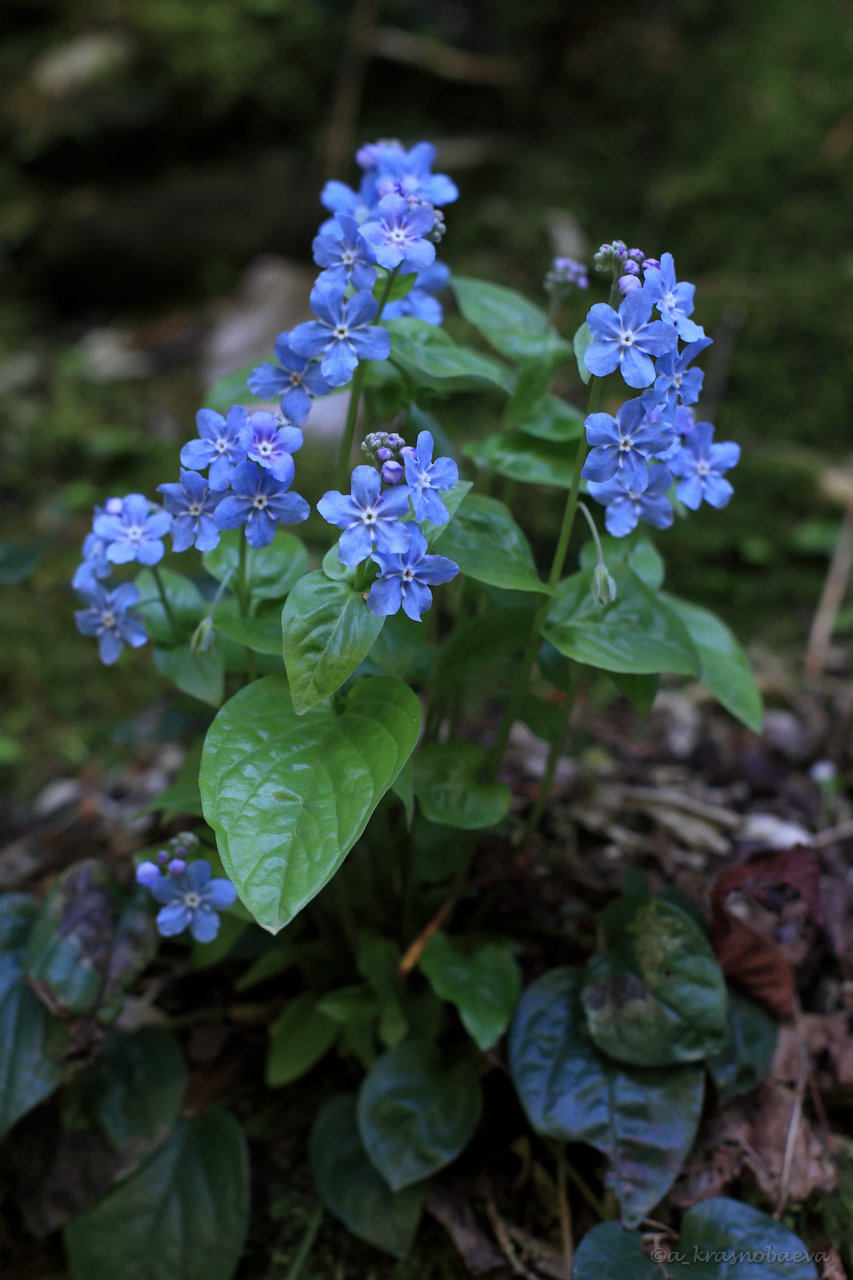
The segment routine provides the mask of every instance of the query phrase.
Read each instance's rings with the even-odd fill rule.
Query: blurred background
[[[68,582],[96,500],[177,478],[177,455],[211,380],[269,354],[275,333],[306,317],[321,184],[329,176],[356,181],[353,151],[363,141],[390,136],[438,143],[437,169],[451,174],[461,189],[440,254],[454,270],[513,285],[538,300],[549,256],[619,237],[653,255],[672,251],[681,277],[697,283],[697,318],[717,341],[706,359],[705,415],[744,449],[732,505],[723,515],[706,508],[661,538],[673,587],[719,610],[745,639],[794,656],[802,649],[853,483],[851,406],[853,247],[849,234],[853,187],[853,25],[847,0],[611,0],[607,5],[559,0],[74,0],[5,0],[0,18],[0,445],[3,457],[0,561],[4,638],[0,659],[0,778],[15,797],[31,797],[52,776],[98,766],[151,731],[144,714],[158,679],[144,656],[126,657],[119,673],[99,667],[92,643],[75,633]],[[538,546],[550,538],[548,505],[529,527]],[[853,610],[842,608],[835,634],[853,634]],[[605,296],[594,278],[588,302]]]

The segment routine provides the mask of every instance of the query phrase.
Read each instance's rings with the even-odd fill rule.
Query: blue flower
[[[434,442],[431,432],[423,431],[418,435],[416,448],[403,450],[403,458],[407,486],[411,495],[415,517],[419,522],[430,521],[435,524],[444,523],[451,518],[438,492],[450,489],[458,482],[458,467],[451,458],[445,456],[432,461]]]
[[[312,289],[310,300],[312,308],[319,319],[298,325],[290,334],[291,348],[298,354],[308,357],[321,356],[321,372],[332,386],[343,386],[349,381],[360,359],[383,360],[390,354],[390,336],[387,330],[369,323],[378,313],[378,305],[370,291],[361,291],[345,302],[342,291],[319,280]]]
[[[594,304],[586,319],[594,339],[583,356],[588,370],[596,376],[604,376],[619,368],[626,383],[633,388],[645,388],[654,381],[655,370],[651,356],[660,356],[673,349],[677,343],[677,333],[673,326],[662,321],[650,321],[653,300],[642,289],[630,292],[624,299],[617,312],[606,303]]]
[[[310,511],[308,504],[299,494],[287,492],[290,483],[278,481],[268,472],[247,461],[237,466],[232,479],[232,493],[223,498],[214,512],[215,523],[220,530],[237,528],[245,524],[247,542],[254,548],[266,546],[273,540],[277,523],[286,524],[298,523],[306,519]]]
[[[418,270],[428,266],[435,260],[435,245],[424,238],[433,228],[435,221],[435,212],[431,205],[411,205],[404,197],[394,194],[388,194],[379,201],[376,220],[371,220],[362,225],[359,233],[369,243],[380,265],[391,271],[405,261]]]
[[[355,290],[371,290],[376,279],[376,270],[366,242],[359,233],[359,226],[355,219],[339,212],[334,221],[334,231],[320,234],[314,239],[312,248],[314,261],[325,269],[318,278],[333,287],[342,289],[351,284]]]
[[[713,507],[718,509],[727,505],[733,493],[733,486],[722,475],[739,462],[740,446],[732,442],[713,443],[714,428],[711,423],[698,422],[690,435],[686,437],[680,451],[668,460],[669,467],[679,481],[676,488],[676,497],[692,510],[697,510],[703,500]]]
[[[162,540],[171,526],[171,516],[165,511],[157,509],[152,511],[150,502],[144,495],[135,493],[126,496],[123,500],[120,514],[112,515],[105,512],[96,516],[93,527],[95,535],[107,544],[105,553],[107,560],[114,564],[125,564],[135,560],[144,565],[151,566],[159,562],[165,554],[165,546]]]
[[[290,333],[284,332],[279,335],[274,344],[274,350],[280,364],[264,363],[256,367],[248,377],[248,386],[253,393],[264,400],[279,397],[281,410],[290,423],[298,427],[304,423],[310,411],[312,398],[330,394],[333,388],[322,375],[319,363],[307,360],[293,351],[290,344]]]
[[[648,419],[641,398],[623,402],[615,417],[603,412],[590,414],[585,421],[587,440],[592,447],[581,472],[582,478],[595,482],[604,482],[618,475],[619,482],[628,490],[642,492],[647,486],[647,463],[650,457],[670,449],[674,439],[674,429],[667,423]]]
[[[85,538],[82,549],[82,562],[75,571],[71,584],[75,590],[83,590],[91,588],[97,581],[109,577],[112,571],[112,565],[106,555],[107,542],[91,531]],[[95,507],[95,518],[103,513],[104,509]]]
[[[175,936],[188,928],[195,939],[203,943],[212,941],[218,934],[220,922],[218,913],[233,904],[237,897],[236,888],[227,878],[212,878],[211,865],[205,860],[197,860],[190,863],[182,874],[154,877],[152,868],[159,871],[153,863],[142,863],[137,870],[137,881],[149,889],[156,901],[164,905],[157,915],[156,922],[159,933],[165,937]]]
[[[405,526],[408,538],[408,546],[403,552],[384,554],[378,551],[371,556],[381,569],[381,576],[372,584],[367,601],[368,610],[377,615],[385,616],[397,613],[401,607],[408,617],[415,621],[420,621],[421,615],[431,607],[432,597],[429,587],[449,581],[459,573],[458,565],[446,557],[427,553],[427,541],[420,529],[412,524]]]
[[[672,253],[664,253],[657,268],[649,267],[645,270],[643,292],[655,305],[663,319],[674,325],[679,336],[684,342],[693,343],[704,337],[704,329],[688,318],[694,310],[695,285],[684,282],[677,284]]]
[[[344,214],[360,225],[368,219],[378,200],[373,180],[364,178],[358,193],[346,184],[337,180],[329,180],[323,187],[320,197],[321,204],[334,215]],[[332,234],[335,226],[334,217],[321,225],[320,234]]]
[[[206,480],[195,471],[181,469],[179,483],[160,484],[157,490],[164,495],[164,505],[173,517],[171,531],[174,552],[181,552],[194,545],[198,550],[205,552],[214,549],[220,541],[220,533],[213,519],[213,513],[224,495],[222,491],[211,491]]]
[[[431,173],[437,150],[430,142],[419,142],[407,152],[397,140],[385,140],[361,148],[356,157],[359,163],[375,181],[377,193],[382,197],[392,191],[403,196],[415,196],[437,207],[454,202],[458,197],[458,188],[447,175]]]
[[[702,337],[686,346],[680,353],[673,350],[660,357],[656,365],[656,377],[653,386],[644,392],[642,399],[647,407],[662,405],[669,420],[674,421],[674,414],[678,404],[690,405],[698,401],[705,375],[701,370],[688,368],[694,358],[713,343],[710,338]]]
[[[241,444],[248,457],[270,472],[276,480],[290,484],[294,478],[295,470],[292,454],[300,449],[303,443],[303,433],[299,428],[287,423],[280,423],[273,414],[266,412],[257,412],[249,415],[241,433]]]
[[[616,478],[600,483],[589,481],[588,492],[595,500],[606,506],[605,527],[613,537],[622,537],[632,532],[641,520],[658,529],[668,528],[673,522],[673,510],[668,494],[672,481],[672,477],[666,467],[659,463],[653,463],[648,471],[647,483],[642,492],[629,490]]]
[[[450,278],[450,269],[443,263],[435,260],[431,265],[416,274],[416,279],[409,293],[402,298],[386,304],[383,313],[383,319],[389,319],[409,315],[431,325],[440,326],[443,320],[443,307],[434,295],[446,287]],[[411,274],[404,271],[401,275]]]
[[[203,409],[198,412],[196,421],[200,439],[191,441],[182,448],[180,455],[181,466],[198,472],[210,466],[208,480],[211,490],[224,490],[229,488],[235,467],[246,460],[246,455],[241,443],[241,433],[247,418],[246,410],[237,404],[229,409],[226,419],[211,409]]]
[[[338,490],[326,492],[317,504],[317,509],[326,521],[344,531],[339,540],[339,558],[345,565],[354,566],[363,562],[375,550],[383,555],[404,552],[408,545],[407,529],[400,521],[409,512],[409,490],[401,487],[392,487],[381,493],[381,476],[372,466],[359,465],[352,472],[351,495],[344,495]]]
[[[132,583],[123,583],[111,592],[99,583],[93,583],[91,587],[84,588],[80,591],[90,607],[75,612],[75,621],[78,629],[83,635],[97,637],[100,658],[107,665],[113,664],[118,658],[125,643],[135,648],[144,644],[148,638],[144,628],[134,619],[128,616],[128,609],[139,600],[139,591]]]

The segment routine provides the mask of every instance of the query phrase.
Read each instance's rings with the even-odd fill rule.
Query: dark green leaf
[[[159,568],[160,578],[175,621],[175,627],[165,612],[153,573],[147,569],[137,574],[134,582],[140,594],[140,599],[134,610],[153,640],[169,646],[189,641],[195,628],[207,611],[207,607],[195,583],[185,576],[166,569]]]
[[[347,582],[330,580],[322,571],[314,571],[301,578],[289,595],[282,614],[283,653],[293,705],[297,713],[302,714],[338,690],[368,654],[383,626],[384,617],[373,614],[368,608],[362,593],[355,591]]]
[[[663,593],[661,597],[684,625],[697,651],[699,660],[698,677],[726,709],[750,729],[757,733],[761,730],[763,711],[761,698],[747,658],[731,631],[719,618],[708,610]]]
[[[492,1047],[504,1032],[515,1009],[521,990],[521,977],[518,965],[508,946],[493,942],[464,945],[440,932],[430,940],[421,957],[420,964],[436,994],[455,1005],[466,1029],[481,1049],[486,1050]]]
[[[309,1161],[318,1192],[325,1206],[357,1236],[399,1258],[405,1257],[411,1249],[422,1211],[424,1187],[412,1186],[396,1194],[391,1191],[370,1162],[360,1137],[356,1117],[356,1099],[351,1096],[338,1096],[326,1103],[317,1115],[309,1140]]]
[[[246,547],[246,578],[249,591],[253,600],[266,599],[282,599],[304,573],[307,566],[307,553],[303,544],[297,536],[279,529],[272,543],[262,548]],[[217,548],[203,555],[204,568],[220,582],[227,579],[233,592],[239,566],[240,543],[245,537],[243,529],[224,532]]]
[[[338,1032],[337,1024],[318,1010],[316,994],[305,992],[286,1004],[269,1029],[270,1041],[267,1054],[265,1078],[268,1087],[279,1087],[288,1084],[302,1076],[324,1056],[334,1042]]]
[[[67,1045],[67,1031],[49,1013],[25,980],[24,953],[39,907],[38,901],[28,895],[15,893],[0,896],[0,1138],[22,1116],[50,1095],[58,1086],[62,1077],[62,1056]]]
[[[539,578],[530,548],[524,535],[505,505],[498,500],[481,495],[469,495],[442,539],[441,553],[459,564],[461,572],[479,581],[503,588],[547,593],[549,589]]]
[[[172,681],[182,691],[213,707],[219,707],[224,696],[225,674],[225,660],[222,645],[214,641],[213,645],[203,652],[195,653],[189,644],[169,648],[155,647],[153,655],[154,665],[161,674]]]
[[[647,537],[625,538],[619,539],[605,535],[600,538],[603,557],[607,565],[624,564],[652,590],[657,590],[663,584],[665,573],[664,561],[654,544]],[[581,569],[593,569],[598,561],[598,552],[595,544],[591,539],[582,546],[579,559]]]
[[[241,1254],[248,1221],[249,1178],[245,1138],[238,1123],[224,1111],[212,1110],[186,1121],[178,1121],[164,1145],[151,1158],[96,1205],[73,1220],[63,1232],[73,1280],[102,1280],[106,1276],[119,1276],[124,1280],[230,1280]]]
[[[284,678],[271,675],[244,688],[219,711],[208,733],[203,753],[200,786],[206,819],[215,832],[223,864],[247,907],[262,926],[276,933],[328,882],[363,831],[370,816],[413,750],[421,722],[417,698],[403,683],[388,677],[364,677],[353,686],[340,716],[327,706],[314,707],[301,718],[295,714]]]
[[[410,272],[405,274],[398,274],[389,285],[388,275],[384,273],[377,279],[373,287],[373,293],[377,302],[391,303],[407,296],[411,290],[416,280],[416,273]]]
[[[657,695],[659,684],[659,675],[622,673],[610,672],[610,677],[614,685],[629,701],[636,710],[642,715],[647,715],[651,708]]]
[[[563,444],[579,439],[583,431],[584,423],[584,415],[580,410],[558,397],[549,395],[528,415],[516,422],[521,433],[554,443]]]
[[[727,997],[723,975],[707,937],[685,913],[670,903],[640,895],[629,895],[610,903],[601,917],[607,949],[591,957],[586,967],[582,997],[590,1032],[598,1048],[617,1061],[651,1067],[698,1061],[720,1051],[726,1031]]]
[[[481,784],[478,780],[485,760],[486,750],[472,740],[452,743],[433,743],[423,747],[413,761],[413,787],[422,812],[430,822],[467,830],[477,830],[492,826],[507,816],[511,802],[511,791],[505,784]]]
[[[244,618],[237,616],[229,616],[220,610],[216,613],[215,624],[216,630],[238,643],[256,652],[272,655],[280,655],[282,647],[281,622],[280,615]]]
[[[390,1049],[376,1061],[361,1086],[358,1102],[358,1127],[370,1161],[395,1192],[423,1180],[452,1162],[467,1145],[479,1120],[482,1101],[480,1083],[474,1068],[466,1060],[445,1068],[435,1047],[417,1040],[407,1040]]]
[[[298,953],[295,946],[284,939],[277,939],[275,943],[257,957],[234,983],[234,990],[241,993],[259,984],[282,974],[297,963]]]
[[[454,273],[450,282],[460,310],[465,319],[477,329],[497,351],[510,358],[536,357],[556,336],[548,329],[546,313],[513,289],[472,278],[460,277]]]
[[[249,922],[231,913],[232,908],[220,916],[219,930],[214,939],[208,942],[200,942],[194,939],[191,948],[191,962],[194,970],[203,970],[217,965],[231,953],[246,931]]]
[[[25,960],[28,978],[50,1006],[67,1015],[82,1016],[93,1013],[99,1001],[110,960],[114,933],[119,919],[119,908],[114,877],[106,864],[89,859],[75,864],[59,876],[44,901],[29,937]]]
[[[510,393],[514,382],[511,371],[491,358],[469,348],[457,345],[444,330],[411,317],[403,317],[386,322],[392,337],[391,361],[418,385],[442,393],[457,391],[481,391],[485,387],[492,387]]]
[[[617,1222],[610,1221],[596,1224],[581,1240],[575,1253],[570,1280],[666,1280],[670,1272],[652,1260],[644,1250],[641,1237],[638,1233],[626,1230]]]
[[[579,374],[584,384],[588,384],[592,376],[585,363],[585,354],[592,341],[592,334],[589,327],[585,322],[575,333],[573,343]]]
[[[464,451],[477,465],[493,472],[524,483],[553,486],[571,489],[575,471],[575,450],[566,447],[562,442],[539,438],[520,430],[500,432],[468,444]]]
[[[171,1032],[160,1028],[145,1028],[131,1034],[111,1033],[94,1064],[79,1081],[77,1105],[89,1121],[102,1129],[121,1159],[120,1177],[134,1168],[166,1139],[179,1113],[184,1094],[186,1075],[183,1056],[176,1038]]]
[[[24,546],[6,542],[0,542],[0,585],[12,585],[27,581],[55,543],[52,537],[42,537]]]
[[[818,1280],[817,1270],[803,1242],[783,1224],[750,1205],[723,1197],[707,1199],[689,1210],[682,1219],[680,1240],[677,1246],[679,1259],[666,1265],[669,1273],[684,1280],[763,1280],[771,1276],[779,1280]]]
[[[473,487],[473,483],[469,481],[459,480],[451,489],[441,494],[441,498],[448,512],[450,520],[452,520],[463,501]],[[435,524],[429,521],[424,521],[421,525],[421,530],[427,540],[429,547],[433,548],[435,544],[449,527],[449,520],[439,524]]]
[[[615,603],[604,606],[597,604],[591,592],[592,570],[586,570],[563,581],[558,588],[558,596],[551,604],[541,633],[559,652],[575,660],[603,670],[632,674],[652,674],[664,671],[692,675],[697,674],[698,662],[695,648],[680,618],[652,592],[640,578],[623,565],[616,564],[610,568],[618,589]]]
[[[398,1043],[410,1028],[404,1005],[406,990],[397,970],[401,956],[399,949],[394,942],[368,930],[359,931],[357,943],[357,969],[366,980],[377,999],[380,1011],[379,1036],[384,1046],[390,1047]]]
[[[379,1003],[367,984],[355,984],[332,991],[317,1001],[317,1009],[333,1022],[343,1025],[354,1023],[370,1023],[379,1015]]]
[[[754,1090],[768,1077],[776,1048],[778,1033],[778,1023],[762,1006],[744,994],[731,990],[729,994],[729,1013],[725,1042],[721,1052],[710,1057],[706,1064],[722,1103]]]
[[[618,1065],[599,1052],[589,1038],[580,998],[583,975],[580,969],[561,968],[545,973],[524,991],[509,1035],[509,1063],[512,1077],[533,1128],[539,1133],[564,1142],[585,1141],[606,1156],[609,1164],[606,1181],[620,1200],[623,1221],[636,1226],[667,1193],[692,1145],[701,1115],[705,1075],[700,1065],[665,1070],[631,1069]]]
[[[524,358],[519,365],[515,387],[504,411],[504,423],[508,426],[523,426],[528,420],[553,419],[554,413],[549,401],[558,406],[561,402],[548,394],[551,383],[557,370],[571,352],[571,348],[552,330],[540,356]]]
[[[436,683],[440,687],[450,684],[464,684],[469,688],[472,681],[496,663],[524,650],[534,615],[534,604],[529,594],[521,598],[529,602],[523,606],[514,605],[506,608],[490,608],[486,613],[468,618],[457,623],[441,646]]]

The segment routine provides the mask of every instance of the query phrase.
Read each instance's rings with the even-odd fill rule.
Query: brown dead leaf
[[[771,1203],[777,1203],[782,1189],[782,1175],[789,1130],[796,1100],[796,1090],[772,1079],[761,1087],[752,1111],[746,1134],[749,1145],[760,1158],[746,1157],[759,1188]],[[804,1115],[799,1117],[788,1183],[786,1190],[788,1200],[801,1201],[817,1190],[828,1192],[835,1188],[837,1176],[833,1161],[823,1142]]]
[[[452,1240],[467,1270],[473,1275],[479,1275],[504,1266],[505,1258],[492,1244],[477,1222],[468,1200],[454,1188],[440,1184],[431,1186],[426,1198],[426,1209],[444,1228]]]
[[[835,1249],[828,1248],[816,1251],[815,1258],[820,1267],[820,1274],[821,1280],[849,1280],[840,1256]]]
[[[711,1117],[701,1128],[688,1159],[668,1197],[669,1202],[676,1208],[686,1209],[708,1198],[722,1194],[729,1185],[741,1175],[746,1159],[743,1147],[732,1134],[731,1111],[727,1108]]]

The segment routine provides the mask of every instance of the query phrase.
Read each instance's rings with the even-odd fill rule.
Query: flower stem
[[[557,728],[551,740],[545,769],[535,803],[528,819],[524,833],[526,838],[537,828],[551,791],[557,765],[568,733],[579,681],[580,664],[572,663],[570,669],[570,687],[560,711],[560,716]]]
[[[176,644],[179,638],[177,622],[175,615],[167,596],[162,578],[158,567],[154,565],[151,570],[164,610],[172,629]]]
[[[358,364],[353,377],[347,416],[340,444],[338,458],[338,486],[341,492],[346,491],[349,474],[349,467],[356,424],[363,388],[366,367],[363,361]],[[373,323],[378,323],[389,297],[395,279],[399,271],[399,266],[388,273],[383,291],[379,301],[377,313]]]
[[[240,540],[240,544],[237,581],[235,585],[241,619],[247,620],[249,615],[250,593],[247,570],[248,562],[248,544],[244,535]],[[243,645],[247,666],[248,682],[256,680],[257,672],[255,654],[251,647]]]

